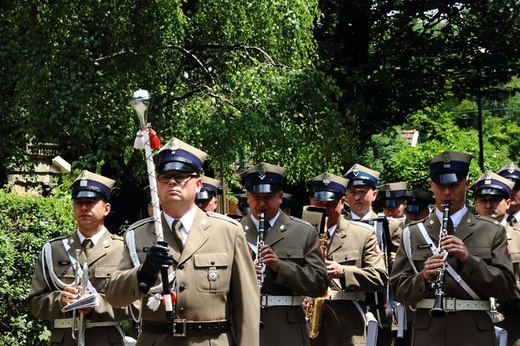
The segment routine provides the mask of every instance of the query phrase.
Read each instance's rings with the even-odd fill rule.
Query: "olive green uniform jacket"
[[[288,216],[281,211],[278,217],[265,239],[265,244],[270,246],[280,259],[280,268],[277,274],[266,267],[262,294],[282,296],[306,296],[317,297],[321,296],[326,292],[328,279],[325,263],[319,249],[319,240],[318,233],[312,225],[300,219]],[[267,346],[302,346],[309,345],[309,340],[304,311],[300,305],[294,306],[281,306],[265,307],[261,309],[261,321],[265,324],[260,333],[260,344]],[[248,242],[256,247],[258,232],[249,213],[242,221]]]
[[[140,332],[137,345],[203,345],[222,346],[227,345],[257,346],[259,342],[259,293],[253,263],[249,254],[242,226],[234,220],[217,213],[206,213],[197,208],[195,219],[183,249],[179,245],[164,218],[162,216],[163,234],[175,263],[169,270],[176,270],[176,285],[177,301],[175,305],[175,318],[190,321],[210,321],[229,320],[232,324],[230,332],[219,334],[189,334],[185,337],[172,336],[171,333],[158,333]],[[142,300],[142,323],[157,322],[168,324],[163,303],[155,312],[146,305],[150,294],[143,294],[138,286],[137,269],[134,265],[127,246],[123,258],[116,272],[112,275],[107,288],[107,300],[115,306],[125,306],[136,300]],[[157,242],[153,219],[148,219],[129,227],[125,240],[127,245],[129,239],[134,241],[140,263],[144,262],[148,248]],[[133,232],[132,236],[128,238],[128,232]]]
[[[362,222],[350,221],[341,216],[327,252],[327,259],[338,262],[345,270],[344,277],[339,280],[342,287],[339,287],[336,280],[329,280],[329,288],[334,291],[355,292],[372,292],[382,290],[387,284],[388,276],[382,253],[378,246],[376,237],[372,227]],[[365,315],[360,313],[359,308],[366,313],[366,306],[364,301],[358,301],[358,308],[352,300],[327,300],[323,309],[322,322],[318,337],[310,341],[313,346],[324,346],[366,345],[366,334]]]
[[[507,244],[507,235],[504,227],[494,220],[473,214],[469,210],[462,218],[454,235],[463,240],[469,254],[467,261],[462,263],[453,257],[447,261],[483,301],[494,295],[501,302],[509,297],[514,287],[514,278],[513,267]],[[466,311],[449,312],[442,318],[429,317],[429,309],[417,309],[413,324],[412,345],[430,345],[446,346],[457,345],[491,346],[496,344],[493,324],[487,311]],[[415,273],[407,256],[404,244],[407,240],[407,230],[403,231],[402,244],[397,253],[396,258],[390,277],[390,283],[400,303],[414,307],[420,300],[427,298],[434,299],[434,292],[429,286],[422,274],[424,263],[432,254],[432,250],[421,234],[417,223],[413,223],[408,226],[410,234],[410,240],[413,262],[419,273]],[[471,296],[456,282],[446,270],[443,289],[446,298],[453,298],[471,300]],[[430,217],[424,220],[424,225],[433,242],[438,245],[441,224],[434,212]]]
[[[87,321],[96,322],[122,321],[131,319],[131,314],[126,305],[114,309],[105,299],[105,286],[109,278],[116,268],[122,258],[124,247],[123,239],[105,230],[104,234],[92,249],[88,258],[89,280],[96,290],[99,298],[99,306],[95,307],[93,311],[87,315]],[[52,284],[49,278],[49,267],[41,262],[43,250],[38,259],[33,277],[31,289],[28,298],[29,309],[36,318],[47,320],[70,318],[73,314],[66,314],[61,311],[63,307],[60,297],[60,290]],[[76,231],[68,237],[60,237],[50,241],[53,270],[57,277],[65,284],[72,284],[75,279],[75,271],[71,260],[76,258],[75,249],[83,249]],[[86,328],[85,339],[87,345],[123,345],[123,336],[120,330],[113,326]],[[72,339],[71,328],[56,328],[52,330],[51,341],[52,345],[77,345],[76,341]],[[63,240],[69,247],[67,251],[64,246]],[[82,265],[85,259],[81,257],[79,261]]]

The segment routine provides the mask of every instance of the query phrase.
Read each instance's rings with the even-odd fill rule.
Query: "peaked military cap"
[[[108,201],[110,198],[112,189],[114,185],[115,181],[106,177],[84,170],[80,175],[74,182],[72,186],[72,199],[89,198],[101,198]]]
[[[285,168],[262,162],[241,173],[241,178],[243,179],[246,190],[255,194],[264,193],[272,193],[282,189],[283,181],[286,172]]]
[[[516,184],[520,184],[520,168],[515,165],[515,164],[511,162],[511,163],[507,164],[506,166],[502,167],[498,174],[499,175],[508,179],[512,181]]]
[[[417,213],[421,211],[429,206],[429,204],[433,203],[433,194],[429,192],[414,190],[412,191],[408,191],[406,195],[407,204],[406,209],[409,213]]]
[[[293,206],[294,200],[294,196],[291,194],[287,193],[283,193],[282,198],[282,202],[280,205],[280,207],[281,209],[286,208],[292,208]]]
[[[207,176],[203,176],[201,177],[202,181],[202,185],[201,189],[196,195],[195,200],[203,200],[211,198],[216,196],[221,188],[222,188],[220,180],[216,179]]]
[[[307,181],[307,186],[309,190],[309,194],[311,198],[318,201],[327,202],[331,202],[336,201],[342,198],[346,194],[347,185],[349,181],[345,178],[328,173],[323,173]]]
[[[207,155],[206,153],[174,137],[172,137],[159,151],[154,158],[158,173],[162,173],[171,170],[176,170],[188,172],[193,172],[200,174],[202,169],[202,165]]]
[[[378,187],[379,193],[378,191],[378,196],[383,202],[383,208],[393,208],[399,206],[402,202],[406,200],[407,186],[407,182],[396,182],[394,183],[390,183],[384,184]]]
[[[347,187],[348,189],[352,186],[365,185],[370,186],[374,189],[376,188],[378,179],[379,179],[380,173],[374,170],[372,170],[359,164],[354,164],[347,172],[343,177],[349,180]]]
[[[469,154],[451,151],[446,151],[441,153],[429,160],[426,164],[429,165],[430,171],[430,177],[436,184],[448,184],[457,182],[467,178],[469,171],[469,165],[473,156]]]
[[[249,213],[250,209],[250,208],[247,201],[247,193],[237,194],[236,196],[238,200],[237,206],[240,211],[245,214]]]
[[[511,194],[513,188],[515,184],[514,182],[504,177],[490,171],[486,171],[485,173],[481,175],[477,181],[469,188],[474,191],[474,196],[483,195],[495,195],[502,196],[505,198],[509,198]]]

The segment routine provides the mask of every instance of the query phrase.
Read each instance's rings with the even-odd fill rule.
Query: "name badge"
[[[425,244],[418,244],[417,247],[419,249],[424,249],[431,248],[431,244],[427,243]]]

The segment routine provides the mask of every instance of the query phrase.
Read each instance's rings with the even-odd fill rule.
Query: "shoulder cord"
[[[475,300],[479,300],[480,298],[462,278],[447,262],[446,264],[446,270],[465,291]],[[430,237],[425,228],[422,222],[418,224],[418,226],[425,241],[431,244],[431,249],[433,253],[437,248]],[[411,247],[409,243],[408,245],[410,248],[410,254],[411,256]],[[412,264],[413,262],[410,255],[409,258]],[[414,266],[414,270],[417,271]],[[408,250],[407,253],[408,256]]]

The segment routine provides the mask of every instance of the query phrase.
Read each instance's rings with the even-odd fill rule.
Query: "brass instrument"
[[[314,339],[319,335],[319,331],[321,324],[325,302],[330,294],[330,287],[323,297],[314,298],[312,305],[312,313],[308,309],[306,312],[309,318],[309,338]],[[328,240],[328,233],[326,230],[320,235],[319,245],[321,253],[325,260],[327,256]]]
[[[445,316],[446,312],[444,308],[444,277],[446,269],[446,263],[444,262],[441,268],[440,268],[438,276],[430,283],[431,287],[435,289],[435,299],[433,308],[429,312],[430,316],[440,318]],[[445,261],[449,252],[441,249],[441,241],[444,236],[448,235],[448,231],[450,206],[450,202],[446,201],[443,205],[444,207],[442,223],[439,236],[439,242],[438,246],[434,252],[434,255],[438,254],[442,254]]]
[[[76,259],[75,269],[76,273],[76,278],[75,282],[81,286],[81,289],[78,293],[78,300],[86,291],[86,287],[88,284],[88,263],[86,259],[83,266],[81,276],[80,271],[81,266],[79,262],[79,257],[81,253],[80,249],[75,249]],[[78,319],[76,316],[76,309],[74,309],[72,318],[73,322],[72,331],[72,337],[78,341],[78,346],[85,346],[85,338],[86,322],[84,314],[80,314]]]
[[[320,234],[319,245],[320,251],[323,258],[327,259],[328,237],[326,211],[324,208],[309,206],[305,206],[302,218],[314,225]],[[330,287],[324,296],[313,299],[311,303],[305,308],[305,314],[309,321],[309,338],[314,339],[319,335],[325,302],[330,295]]]
[[[258,279],[258,284],[261,295],[265,278],[265,274],[266,264],[261,261],[260,254],[260,249],[264,246],[265,242],[265,212],[260,210],[259,217],[258,237],[257,240],[257,255],[255,261],[255,266],[260,266],[261,271],[260,276]]]

